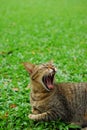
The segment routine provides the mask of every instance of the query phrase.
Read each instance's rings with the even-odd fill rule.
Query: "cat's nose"
[[[53,71],[54,73],[57,72],[57,68],[53,68]]]

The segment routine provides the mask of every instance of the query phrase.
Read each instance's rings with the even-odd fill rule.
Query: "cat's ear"
[[[27,62],[23,63],[23,64],[25,68],[28,72],[30,74],[32,74],[33,70],[35,66],[35,65],[28,62]]]

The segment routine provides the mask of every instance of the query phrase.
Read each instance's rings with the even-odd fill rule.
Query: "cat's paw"
[[[34,119],[35,117],[35,115],[34,114],[30,114],[27,116],[31,119]]]
[[[38,121],[41,116],[41,114],[36,114],[38,115],[34,114],[29,114],[28,117],[33,120]],[[40,117],[39,118],[39,116],[40,116]]]
[[[30,114],[27,116],[31,119],[32,118],[32,114]]]

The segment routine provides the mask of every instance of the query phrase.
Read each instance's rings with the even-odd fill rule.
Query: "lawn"
[[[0,130],[59,130],[57,129],[63,130],[67,130],[71,127],[75,127],[65,123],[59,120],[52,122],[37,122],[39,123],[33,121],[28,118],[28,114],[31,113],[31,108],[29,98],[30,90],[26,87],[30,80],[28,74],[21,63],[28,61],[32,63],[38,64],[47,62],[53,60],[55,64],[58,69],[56,76],[56,82],[87,82],[87,0],[29,0],[0,0]]]

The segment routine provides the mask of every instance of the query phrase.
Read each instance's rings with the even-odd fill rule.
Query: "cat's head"
[[[39,65],[35,65],[27,62],[28,63],[24,63],[24,65],[26,69],[30,75],[31,79],[32,82],[38,84],[36,83],[40,84],[40,86],[44,88],[48,91],[52,90],[54,87],[53,83],[54,81],[54,76],[57,70],[55,66],[54,67],[53,63],[48,63]]]

